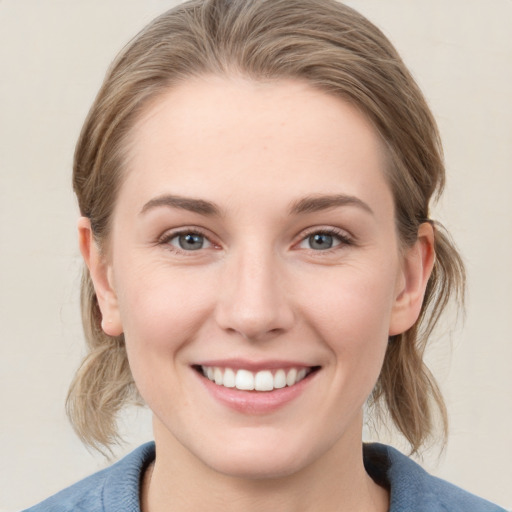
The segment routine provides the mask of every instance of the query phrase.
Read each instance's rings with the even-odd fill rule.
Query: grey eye
[[[307,239],[310,248],[316,250],[326,250],[331,248],[335,245],[335,241],[334,236],[326,233],[316,233],[312,235],[310,235]]]
[[[188,251],[194,251],[202,249],[210,246],[210,243],[203,235],[195,233],[184,233],[176,236],[171,239],[169,243],[183,250]]]

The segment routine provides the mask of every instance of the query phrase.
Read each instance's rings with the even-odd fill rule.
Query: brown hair
[[[107,241],[112,213],[123,172],[124,145],[131,128],[148,103],[175,84],[194,76],[209,74],[226,75],[237,73],[256,80],[300,79],[321,90],[350,102],[367,115],[382,138],[388,150],[388,177],[395,201],[397,230],[405,247],[415,242],[420,224],[429,220],[429,200],[442,192],[445,178],[442,151],[436,124],[421,92],[394,48],[380,30],[351,8],[332,0],[192,0],[164,13],[145,28],[124,50],[113,63],[90,111],[76,147],[73,182],[82,215],[89,217],[95,237],[100,247]],[[440,225],[434,222],[436,261],[427,288],[420,317],[412,328],[390,340],[381,374],[371,398],[373,405],[385,404],[391,419],[416,451],[435,431],[437,409],[445,440],[447,429],[446,409],[438,387],[422,359],[427,340],[450,297],[454,294],[462,303],[465,277],[463,264],[456,250]],[[82,286],[82,317],[89,351],[75,377],[68,396],[67,410],[75,429],[84,442],[97,448],[107,447],[117,440],[116,414],[129,399],[139,399],[127,361],[123,336],[109,337],[101,329],[101,314],[89,274],[85,268]]]

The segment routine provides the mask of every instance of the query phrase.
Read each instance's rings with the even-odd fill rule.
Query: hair
[[[432,222],[435,234],[435,264],[427,286],[420,315],[413,328],[390,338],[382,370],[369,402],[380,411],[385,411],[410,444],[413,453],[434,436],[445,443],[447,434],[447,413],[439,388],[423,360],[427,341],[452,295],[463,305],[465,273],[461,258],[443,227],[429,218],[429,202],[441,194],[446,179],[441,144],[436,123],[421,92],[393,46],[380,30],[356,11],[334,0],[193,0],[172,9],[155,19],[130,42],[112,64],[85,122],[75,150],[73,183],[82,216],[89,217],[95,239],[101,249],[108,241],[113,211],[123,172],[126,140],[142,112],[163,93],[193,77],[209,75],[228,76],[235,74],[259,81],[290,79],[302,80],[319,90],[347,101],[358,108],[373,124],[387,149],[388,163],[386,171],[394,199],[397,231],[402,245],[406,247],[416,242],[419,226],[425,222]],[[88,352],[76,374],[67,398],[67,411],[74,428],[84,443],[102,451],[118,441],[116,417],[127,402],[140,400],[129,368],[123,335],[111,338],[101,329],[101,313],[89,273],[85,267],[82,284],[81,307]]]

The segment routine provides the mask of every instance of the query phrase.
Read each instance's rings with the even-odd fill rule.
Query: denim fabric
[[[391,447],[376,443],[363,445],[365,469],[376,482],[388,488],[390,492],[390,512],[506,512],[505,510],[427,473],[415,462]],[[154,460],[155,454],[154,442],[143,445],[112,466],[89,477],[60,492],[39,504],[23,512],[140,512],[139,499],[139,489],[142,475],[147,466]]]

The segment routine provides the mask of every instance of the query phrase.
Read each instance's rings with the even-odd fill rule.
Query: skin
[[[93,241],[88,218],[79,221],[80,246],[94,281],[107,335],[124,333],[132,372],[140,393],[153,412],[157,458],[145,480],[142,504],[144,511],[194,511],[208,503],[208,510],[345,511],[387,511],[388,493],[374,483],[364,470],[361,452],[362,408],[379,375],[389,336],[405,331],[416,322],[433,262],[433,232],[429,224],[421,225],[415,245],[401,249],[395,226],[393,198],[384,174],[384,156],[380,138],[365,117],[352,106],[299,81],[255,82],[238,77],[203,77],[173,88],[153,102],[134,126],[129,140],[125,177],[117,198],[107,250],[100,253]],[[298,361],[320,367],[296,398],[268,414],[249,414],[231,409],[211,396],[193,365],[202,361],[235,358],[258,362],[263,360]],[[213,202],[218,214],[193,211],[161,198],[169,196]],[[304,198],[343,196],[345,201],[304,212]],[[193,251],[181,248],[178,233],[199,232],[202,248]],[[312,244],[311,234],[333,232],[329,250]]]

